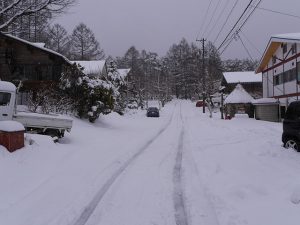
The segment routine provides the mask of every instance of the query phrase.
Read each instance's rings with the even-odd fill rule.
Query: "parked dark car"
[[[291,148],[299,152],[300,150],[300,101],[291,102],[287,109],[283,123],[283,127],[282,142],[284,143],[284,147],[289,148]]]
[[[159,117],[159,109],[156,107],[149,107],[147,110],[147,117]]]

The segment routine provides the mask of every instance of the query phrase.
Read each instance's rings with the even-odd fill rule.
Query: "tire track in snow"
[[[173,172],[174,193],[173,196],[174,205],[175,213],[175,217],[176,225],[188,225],[188,217],[186,212],[184,196],[182,184],[182,165],[183,147],[184,133],[184,129],[182,128],[180,135],[178,149],[175,166]]]
[[[184,141],[184,122],[181,109],[181,104],[180,106],[180,110],[181,130],[178,145],[176,159],[174,168],[173,172],[173,176],[174,190],[173,197],[175,213],[175,217],[176,225],[188,225],[188,218],[185,205],[184,193],[182,183],[182,164]]]
[[[118,169],[114,172],[112,176],[108,179],[102,187],[96,194],[90,203],[85,207],[80,216],[73,225],[85,225],[107,192],[121,174],[125,171],[128,166],[147,150],[148,147],[169,127],[173,119],[176,107],[176,104],[175,106],[172,115],[169,120],[163,128],[161,128],[159,132],[153,137],[149,140],[130,158]],[[180,111],[180,115],[181,117],[181,113]],[[181,107],[180,110],[181,112]]]

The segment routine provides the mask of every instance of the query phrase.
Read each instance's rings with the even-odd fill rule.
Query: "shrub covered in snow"
[[[60,82],[60,87],[69,98],[73,100],[75,109],[77,113],[80,118],[89,118],[90,122],[94,122],[98,118],[101,113],[106,114],[110,112],[113,108],[114,103],[116,94],[116,91],[112,82],[106,79],[96,78],[89,77],[82,72],[83,68],[75,63],[61,76]]]

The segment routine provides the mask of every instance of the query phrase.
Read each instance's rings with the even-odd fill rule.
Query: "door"
[[[12,94],[10,93],[4,92],[0,92],[0,121],[7,120],[11,120],[12,118],[13,109]]]

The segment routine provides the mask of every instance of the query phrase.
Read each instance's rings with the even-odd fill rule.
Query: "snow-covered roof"
[[[45,43],[31,43],[34,45],[41,48],[45,48]]]
[[[30,42],[20,38],[14,36],[9,34],[5,34],[0,32],[0,34],[12,39],[19,41],[23,43],[34,47],[52,54],[56,55],[60,57],[65,61],[70,64],[70,61],[64,56],[59,53],[56,52],[50,49],[43,47],[41,43],[36,43]]]
[[[16,87],[13,83],[4,81],[0,81],[0,91],[14,92],[16,91]]]
[[[72,61],[72,63],[76,63],[81,65],[84,69],[83,72],[87,75],[100,75],[102,72],[105,65],[106,60],[96,60],[92,61]]]
[[[119,69],[117,70],[120,75],[121,78],[125,79],[130,71],[132,69]]]
[[[285,34],[280,34],[271,36],[271,40],[274,41],[278,41],[278,39],[281,43],[284,39],[284,42],[300,42],[300,33],[289,33]]]
[[[240,103],[251,103],[253,99],[254,100],[252,96],[243,88],[241,84],[237,84],[236,88],[231,92],[225,100],[224,103],[226,104],[231,103],[235,104]]]
[[[278,100],[273,98],[262,98],[258,99],[252,100],[252,104],[256,104],[254,105],[261,104],[278,104]]]
[[[6,132],[23,131],[25,130],[24,126],[20,123],[16,121],[0,121],[0,130]]]
[[[262,74],[255,74],[255,72],[253,71],[248,71],[244,72],[224,72],[223,75],[225,79],[228,84],[237,83],[261,83],[262,81]]]
[[[288,33],[284,34],[272,35],[265,50],[263,55],[261,59],[258,67],[256,70],[257,74],[258,73],[262,72],[267,65],[273,55],[281,44],[282,43],[300,43],[300,33]]]

